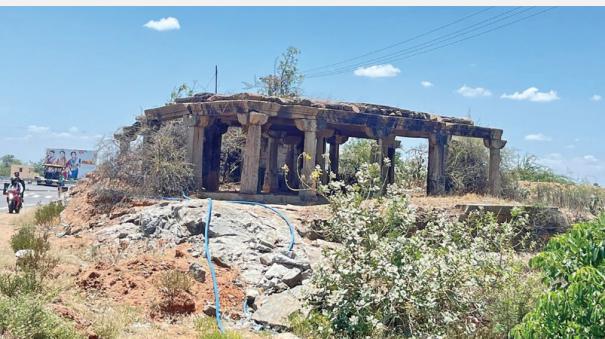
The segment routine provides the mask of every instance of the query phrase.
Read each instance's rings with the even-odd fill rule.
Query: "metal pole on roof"
[[[218,65],[215,65],[215,94],[217,94],[218,82]]]

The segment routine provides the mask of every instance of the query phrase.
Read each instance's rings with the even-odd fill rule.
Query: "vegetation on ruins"
[[[415,222],[415,213],[409,205],[407,196],[395,185],[390,186],[385,195],[380,195],[382,184],[376,164],[365,164],[356,175],[356,182],[350,186],[332,181],[331,187],[340,186],[329,198],[332,217],[317,230],[327,239],[343,244],[326,252],[326,263],[317,269],[313,277],[314,291],[309,301],[312,311],[308,317],[293,317],[294,328],[311,330],[307,335],[320,337],[407,336],[460,336],[478,334],[503,335],[527,312],[527,294],[534,294],[538,285],[517,284],[518,290],[504,288],[528,278],[523,262],[515,260],[513,241],[518,232],[522,231],[527,220],[526,216],[519,210],[511,222],[498,224],[492,214],[476,214],[465,222],[452,221],[440,216],[428,222],[424,228],[419,228]]]
[[[193,181],[193,175],[192,166],[186,160],[186,131],[183,121],[175,121],[165,124],[157,129],[149,128],[142,133],[145,140],[140,140],[131,144],[128,150],[122,150],[114,143],[103,145],[105,157],[96,172],[102,179],[98,184],[97,194],[100,204],[106,203],[112,205],[129,196],[179,196],[191,188]]]
[[[252,83],[243,82],[246,89],[257,88],[260,94],[285,98],[293,98],[298,97],[302,94],[302,90],[300,86],[304,78],[303,74],[298,70],[298,57],[301,51],[295,47],[290,47],[276,60],[273,73],[265,76],[261,76]]]

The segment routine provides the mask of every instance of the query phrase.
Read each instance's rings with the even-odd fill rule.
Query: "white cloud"
[[[545,135],[541,133],[536,133],[534,134],[529,134],[525,136],[525,140],[530,141],[552,141],[552,138]]]
[[[474,97],[491,96],[492,94],[490,90],[480,87],[475,87],[477,88],[470,87],[466,85],[464,85],[456,91],[463,96],[468,97]]]
[[[180,24],[178,20],[176,18],[172,17],[165,17],[167,18],[162,18],[159,20],[151,20],[144,24],[144,27],[154,30],[159,31],[180,30]]]
[[[27,127],[27,131],[31,133],[45,133],[49,131],[50,129],[49,127],[45,126],[30,125]]]
[[[589,155],[585,155],[584,154],[583,159],[590,162],[598,162],[598,159],[593,155],[587,154]]]
[[[79,129],[77,127],[73,126],[69,128],[69,132],[71,133],[75,133],[79,132]]]
[[[502,94],[501,98],[505,99],[518,100],[528,100],[534,102],[549,102],[560,99],[558,96],[556,91],[552,90],[548,92],[539,92],[539,89],[535,87],[531,87],[521,92],[516,92],[512,94]]]
[[[401,72],[400,69],[390,64],[385,64],[381,65],[375,65],[367,67],[363,67],[357,68],[354,72],[355,76],[360,76],[373,78],[386,77],[395,77]]]
[[[425,87],[426,88],[432,87],[435,85],[432,82],[425,80],[420,82],[421,86]]]
[[[597,102],[602,100],[602,96],[597,94],[594,94],[591,98],[590,100],[593,101]]]

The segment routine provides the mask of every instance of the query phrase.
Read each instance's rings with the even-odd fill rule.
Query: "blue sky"
[[[229,93],[244,91],[242,83],[272,71],[275,58],[289,46],[301,48],[300,66],[303,70],[336,62],[393,44],[453,21],[481,9],[468,7],[400,8],[169,8],[0,8],[0,117],[4,126],[0,154],[12,153],[23,160],[38,160],[46,147],[93,148],[100,136],[110,135],[120,126],[128,124],[144,109],[162,105],[175,85],[196,80],[198,91],[211,90],[214,65],[219,64],[219,91]],[[328,77],[306,79],[303,86],[305,96],[335,100],[371,102],[454,116],[470,116],[480,125],[502,128],[509,147],[538,156],[542,162],[562,173],[605,184],[605,149],[602,145],[605,101],[605,45],[605,8],[558,8],[548,12],[468,41],[404,60],[368,63],[367,68]],[[456,30],[512,8],[494,8],[458,24],[400,47],[405,48]],[[179,25],[177,30],[174,21],[145,25],[163,18],[175,18]],[[157,31],[158,26],[172,29]]]

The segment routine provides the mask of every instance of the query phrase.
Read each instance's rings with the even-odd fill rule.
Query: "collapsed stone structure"
[[[315,194],[313,190],[303,189],[312,185],[311,174],[318,164],[324,172],[330,170],[338,175],[339,147],[351,137],[373,139],[381,146],[375,158],[383,167],[383,176],[391,184],[394,180],[394,166],[385,166],[384,159],[389,158],[392,165],[398,143],[396,137],[428,138],[429,148],[427,175],[427,195],[437,195],[445,193],[445,162],[447,155],[448,144],[452,136],[480,138],[489,149],[489,192],[494,195],[498,194],[500,186],[500,150],[507,143],[502,138],[502,130],[477,126],[469,119],[447,117],[386,106],[361,103],[333,103],[300,99],[286,99],[246,93],[231,95],[218,95],[210,93],[201,93],[190,97],[176,99],[175,103],[145,111],[144,123],[155,126],[174,119],[184,119],[189,129],[188,159],[194,165],[197,188],[206,192],[217,192],[219,187],[219,171],[222,136],[228,127],[239,126],[244,130],[246,137],[239,194],[251,199],[260,192],[276,194],[284,191],[279,179],[281,164],[286,163],[290,169],[288,181],[292,187],[301,188],[297,194],[303,200],[312,200]],[[115,137],[126,147],[133,140],[141,126],[142,122],[137,122]],[[298,182],[299,155],[305,152],[308,156],[302,158],[301,176],[306,182]],[[322,155],[329,151],[329,160]]]

